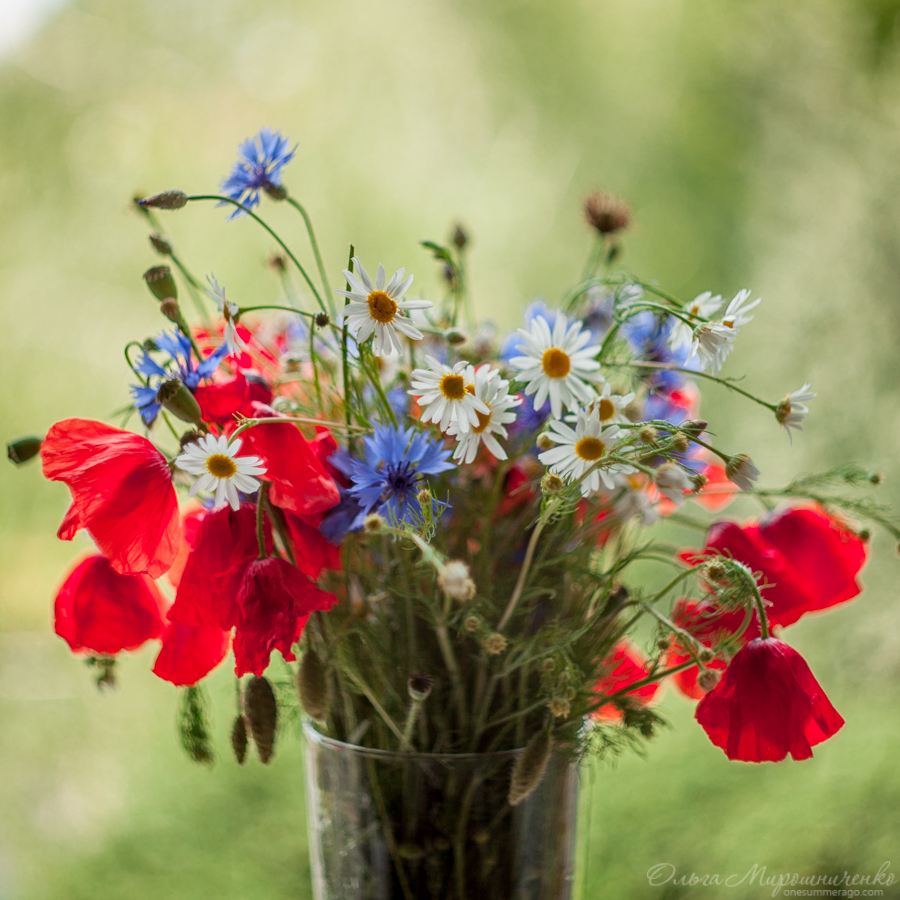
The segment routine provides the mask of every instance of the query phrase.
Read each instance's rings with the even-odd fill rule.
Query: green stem
[[[264,509],[269,483],[263,481],[260,486],[257,498],[256,519],[256,530],[259,552],[258,560],[266,559],[268,555],[265,542],[264,525]]]
[[[290,196],[286,196],[287,202],[299,211],[304,220],[312,249],[326,295],[332,300],[333,295],[328,280],[311,220],[302,204]]]

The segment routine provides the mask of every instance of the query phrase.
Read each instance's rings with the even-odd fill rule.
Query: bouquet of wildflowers
[[[386,750],[457,754],[526,748],[509,781],[508,803],[518,804],[536,788],[552,752],[615,751],[651,738],[661,721],[653,700],[665,680],[697,700],[696,721],[730,759],[758,762],[805,758],[844,724],[802,657],[783,640],[781,629],[856,597],[872,521],[900,536],[888,512],[863,493],[879,479],[852,464],[766,488],[753,461],[700,419],[700,385],[713,384],[765,409],[788,440],[802,429],[813,394],[808,384],[770,403],[721,373],[741,330],[749,326],[761,301],[743,290],[730,300],[708,292],[686,301],[617,267],[628,208],[608,195],[591,195],[584,209],[594,239],[585,268],[554,308],[534,303],[517,332],[503,338],[474,319],[465,264],[470,241],[460,227],[446,244],[422,242],[441,269],[445,296],[429,300],[416,295],[405,269],[389,274],[352,248],[339,281],[324,265],[307,210],[289,192],[282,175],[294,152],[283,136],[266,130],[241,146],[239,161],[217,195],[167,191],[136,203],[152,229],[151,244],[168,261],[143,275],[167,326],[126,345],[132,399],[117,425],[76,418],[55,423],[44,437],[14,440],[8,454],[17,464],[39,454],[46,478],[66,483],[72,498],[58,535],[69,541],[83,528],[97,547],[67,575],[55,601],[55,631],[111,685],[117,655],[159,640],[154,674],[185,689],[181,715],[185,746],[199,762],[213,759],[201,681],[232,652],[237,685],[232,749],[242,763],[252,742],[264,763],[274,750],[278,725],[302,706],[321,732],[345,742]],[[159,212],[208,202],[228,206],[232,219],[262,226],[277,246],[269,269],[280,284],[277,302],[259,304],[231,294],[214,276],[196,277],[163,230]],[[258,214],[262,196],[296,208],[309,249],[297,254]],[[703,545],[681,551],[660,540],[657,521],[666,518],[702,528]],[[758,499],[762,515],[742,524],[717,517],[738,492]]]

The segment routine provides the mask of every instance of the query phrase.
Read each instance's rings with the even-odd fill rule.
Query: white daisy
[[[569,482],[580,479],[591,470],[581,481],[580,486],[584,497],[600,489],[601,480],[610,491],[615,487],[615,475],[635,470],[621,464],[592,468],[606,456],[619,435],[620,429],[615,425],[603,428],[595,411],[589,416],[583,411],[579,414],[574,430],[564,422],[557,420],[549,422],[550,430],[544,434],[559,445],[540,454],[540,461]]]
[[[516,414],[509,411],[522,403],[522,398],[516,395],[509,396],[509,382],[501,378],[498,371],[487,365],[482,365],[475,372],[474,395],[488,407],[488,413],[476,412],[478,424],[472,426],[470,431],[464,432],[456,422],[452,422],[447,430],[448,435],[456,436],[458,442],[453,455],[455,461],[470,464],[475,458],[480,443],[484,443],[489,452],[497,459],[506,460],[508,455],[495,436],[496,434],[505,439],[509,436],[505,426],[515,421]]]
[[[450,368],[429,355],[425,356],[428,369],[414,369],[410,376],[411,389],[407,392],[417,399],[423,409],[421,421],[438,423],[441,431],[447,432],[450,423],[456,423],[460,432],[466,433],[480,424],[479,414],[490,415],[490,408],[475,393],[475,370],[467,361],[460,361]]]
[[[357,343],[362,343],[374,333],[373,352],[376,356],[388,355],[395,351],[402,354],[402,347],[395,331],[399,331],[411,339],[420,341],[423,337],[422,332],[414,326],[410,318],[401,314],[398,310],[414,310],[431,308],[432,302],[424,300],[401,300],[413,281],[412,274],[404,280],[405,268],[398,269],[386,285],[384,267],[379,263],[374,284],[357,257],[352,257],[356,273],[344,270],[344,274],[351,291],[334,291],[350,300],[341,313]]]
[[[658,491],[670,500],[677,506],[682,506],[685,501],[685,492],[692,490],[693,486],[682,467],[671,461],[663,464],[655,471],[654,480]]]
[[[615,395],[611,393],[611,385],[607,382],[598,396],[591,400],[584,410],[589,414],[596,409],[600,423],[604,426],[619,423],[627,423],[629,420],[623,411],[635,398],[635,392],[630,392],[625,395]],[[574,423],[577,419],[577,414],[567,416],[565,420]]]
[[[266,468],[258,456],[236,457],[243,441],[236,439],[230,443],[224,435],[219,437],[209,434],[185,446],[183,453],[176,458],[175,464],[187,473],[200,476],[195,482],[189,492],[192,497],[202,490],[215,492],[215,507],[220,508],[228,502],[235,511],[241,506],[238,491],[248,494],[255,492],[260,486],[259,480],[254,477],[265,473]]]
[[[683,307],[683,312],[688,316],[701,319],[708,319],[721,308],[723,301],[721,295],[712,295],[710,291],[704,291]],[[693,337],[693,329],[688,323],[680,319],[676,319],[670,334],[670,343],[673,348],[679,348],[691,344]]]
[[[525,394],[535,396],[534,407],[540,410],[549,396],[553,418],[559,419],[562,415],[563,407],[573,410],[592,399],[595,393],[586,382],[604,380],[599,372],[600,365],[596,358],[600,349],[599,345],[588,346],[592,333],[583,329],[580,321],[569,322],[565,315],[558,313],[552,331],[543,315],[534,317],[529,330],[518,329],[525,340],[523,356],[513,357],[509,363],[521,372],[518,379],[526,383]]]
[[[239,313],[240,307],[226,297],[225,289],[219,284],[214,275],[210,274],[206,277],[209,284],[207,291],[208,296],[216,303],[219,310],[225,321],[224,340],[229,349],[229,355],[249,349],[246,344],[237,333],[235,316]]]
[[[743,491],[752,491],[754,483],[759,479],[760,471],[747,454],[737,454],[730,458],[726,465],[726,477]]]
[[[798,390],[791,393],[780,402],[776,409],[776,418],[787,432],[792,443],[791,428],[802,432],[804,430],[802,424],[809,412],[806,402],[817,397],[816,393],[809,391],[810,384],[806,383]]]
[[[717,321],[705,323],[695,328],[690,352],[688,356],[688,361],[696,355],[700,361],[702,370],[708,369],[712,374],[718,374],[725,360],[733,348],[733,344],[741,327],[754,319],[748,313],[760,304],[761,297],[750,303],[746,302],[750,296],[750,291],[745,289],[740,291],[730,302],[723,316]]]

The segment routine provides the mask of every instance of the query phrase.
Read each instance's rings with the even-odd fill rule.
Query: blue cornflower
[[[269,187],[281,187],[282,168],[293,159],[297,148],[289,149],[289,141],[278,132],[264,128],[253,138],[245,140],[239,147],[239,158],[230,174],[221,184],[222,193],[251,210],[259,204],[259,192]],[[235,208],[229,219],[244,215],[243,209]]]
[[[139,411],[144,422],[148,426],[152,424],[159,412],[160,404],[155,400],[160,382],[176,375],[191,391],[199,386],[202,380],[210,378],[228,352],[228,344],[223,344],[208,357],[196,364],[193,360],[191,343],[189,338],[177,330],[171,334],[164,332],[152,340],[158,351],[168,354],[172,362],[167,364],[170,368],[165,367],[152,358],[147,350],[143,350],[141,355],[134,367],[136,371],[148,377],[148,386],[131,385],[130,389],[134,405]],[[155,378],[159,380],[154,384],[151,380]],[[170,364],[174,362],[174,372]]]

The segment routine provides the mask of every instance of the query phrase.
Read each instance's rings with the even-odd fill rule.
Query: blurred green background
[[[104,418],[127,399],[123,343],[155,332],[161,321],[139,275],[156,260],[130,196],[173,187],[205,192],[228,173],[238,142],[268,124],[300,144],[285,180],[314,216],[334,282],[351,240],[367,265],[406,266],[426,297],[441,289],[419,238],[443,238],[458,218],[473,233],[472,278],[479,309],[507,328],[535,295],[557,300],[578,272],[589,244],[579,207],[586,190],[603,186],[629,198],[635,210],[624,263],[682,296],[750,287],[765,300],[728,363],[727,375],[750,371],[747,384],[773,400],[809,381],[818,392],[806,432],[791,446],[767,413],[707,387],[703,409],[727,448],[750,452],[769,483],[850,457],[887,473],[882,499],[898,504],[900,281],[900,2],[896,0],[664,0],[288,2],[284,0],[83,0],[63,6],[0,60],[0,431],[4,440],[70,415]],[[299,739],[286,733],[272,766],[238,768],[226,756],[232,685],[224,667],[212,679],[220,762],[210,771],[190,765],[178,747],[174,725],[177,691],[151,676],[152,650],[124,662],[119,692],[100,697],[86,669],[52,633],[51,600],[66,565],[86,548],[54,539],[69,496],[64,487],[4,464],[0,469],[0,899],[32,900],[95,898],[307,898],[309,874]],[[804,874],[872,873],[887,861],[899,872],[900,616],[896,604],[898,564],[890,538],[878,534],[862,598],[824,618],[803,620],[789,634],[849,724],[808,762],[761,766],[728,763],[691,720],[692,706],[670,692],[662,703],[674,725],[638,756],[586,769],[580,874],[582,897],[768,897],[764,889],[649,887],[646,871],[669,862],[682,874],[742,874],[754,865]],[[222,210],[199,206],[164,216],[171,234],[196,272],[214,271],[234,296],[262,303],[279,295],[265,263],[271,243],[247,221],[228,223]],[[301,247],[298,220],[269,202],[264,214]]]

